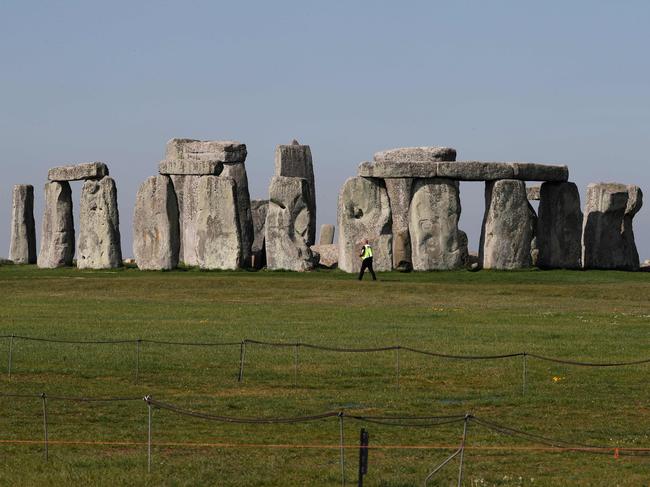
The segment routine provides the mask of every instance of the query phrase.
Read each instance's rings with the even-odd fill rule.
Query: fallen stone
[[[484,269],[501,269],[506,270],[530,267],[531,263],[531,244],[534,234],[534,219],[527,199],[524,181],[510,180],[500,180],[486,183],[485,195],[486,209],[482,228],[480,250],[480,260]]]
[[[252,268],[260,269],[266,266],[265,232],[266,217],[268,210],[268,200],[251,200],[251,212],[253,224],[254,238],[251,251],[252,255]]]
[[[581,267],[581,258],[582,246],[581,241],[583,217],[581,209],[579,192],[577,186],[573,183],[555,183],[547,182],[541,185],[537,225],[537,236],[538,260],[536,265],[541,268],[550,269],[577,269]]]
[[[92,180],[86,181],[82,188],[80,208],[79,237],[77,245],[77,268],[82,269],[108,269],[122,267],[121,238],[119,228],[119,216],[116,185],[113,179],[108,176],[98,181]]]
[[[539,201],[540,199],[540,192],[541,186],[536,186],[528,187],[528,185],[526,189],[527,195],[527,199],[530,201]]]
[[[409,230],[409,208],[411,203],[413,182],[413,178],[389,178],[385,180],[385,184],[390,204],[392,219],[393,245],[392,251],[393,257],[393,266],[395,269],[409,267],[405,264],[411,262],[411,244]]]
[[[242,241],[238,226],[237,187],[235,181],[231,178],[211,176],[202,176],[197,183],[196,234],[196,255],[199,268],[211,270],[215,269],[232,270],[241,267]]]
[[[338,224],[339,268],[346,272],[355,273],[359,271],[361,265],[360,250],[366,238],[373,248],[373,266],[375,271],[390,271],[392,267],[392,233],[390,205],[385,185],[382,180],[354,177],[348,179],[340,190],[338,202]]]
[[[242,161],[237,163],[224,163],[224,167],[220,177],[232,179],[235,183],[235,187],[237,203],[238,222],[238,226],[241,239],[241,249],[240,262],[241,267],[247,268],[251,266],[251,251],[254,239],[254,233],[252,216],[251,211],[251,204],[245,163]]]
[[[159,173],[162,175],[220,175],[223,169],[223,162],[219,161],[179,159],[165,160],[159,162]]]
[[[638,270],[640,264],[633,231],[633,218],[642,206],[642,192],[638,186],[609,183],[595,183],[588,185],[582,233],[582,264],[585,269],[597,269]]]
[[[48,173],[48,180],[53,181],[72,181],[94,179],[100,179],[109,175],[109,171],[106,164],[99,162],[92,162],[90,163],[82,163],[80,164],[57,167],[50,169]]]
[[[273,270],[282,270],[305,271],[312,270],[318,262],[308,244],[309,223],[311,219],[309,204],[310,195],[308,181],[302,178],[278,176],[274,176],[271,181],[269,192],[269,203],[265,229],[267,268]]]
[[[331,224],[321,224],[319,244],[322,245],[330,245],[334,243],[335,226]]]
[[[427,147],[411,147],[391,149],[375,153],[373,158],[375,162],[398,163],[416,163],[444,161],[454,161],[456,158],[456,150],[452,148],[435,146]]]
[[[314,254],[318,254],[319,258],[318,264],[322,267],[333,269],[337,267],[338,263],[338,245],[334,244],[321,244],[312,246],[311,245],[311,249]]]
[[[64,181],[60,182],[49,182],[44,185],[44,210],[42,223],[40,251],[37,260],[38,267],[45,268],[54,268],[72,265],[75,251],[75,236],[71,190],[69,182]]]
[[[437,179],[423,179],[415,181],[409,214],[409,230],[411,238],[412,259],[413,269],[417,271],[446,270],[464,268],[468,259],[467,235],[459,231],[458,226],[461,210],[458,180]]]
[[[34,214],[34,189],[32,185],[16,185],[13,187],[12,200],[12,212],[11,235],[9,259],[18,264],[33,264],[37,262],[36,245],[36,240]]]
[[[175,138],[168,141],[166,145],[166,154],[165,159],[170,160],[193,160],[214,161],[230,163],[242,162],[246,160],[247,152],[246,145],[236,141],[205,141],[190,139]]]
[[[309,145],[301,145],[294,139],[290,145],[277,145],[275,155],[275,176],[296,177],[303,178],[307,180],[309,192],[309,199],[308,203],[311,219],[309,223],[308,240],[308,245],[314,245],[316,236],[316,195],[312,155],[311,150]]]
[[[133,251],[138,268],[142,270],[169,270],[177,267],[179,261],[180,241],[178,204],[171,180],[168,176],[151,176],[139,188],[136,198],[133,223]]]

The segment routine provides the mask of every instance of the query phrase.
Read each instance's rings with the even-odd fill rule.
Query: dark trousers
[[[376,276],[372,267],[373,259],[372,257],[368,257],[370,258],[363,259],[360,272],[358,279],[362,281],[365,270],[366,269],[368,269],[372,276],[373,280],[376,280]]]

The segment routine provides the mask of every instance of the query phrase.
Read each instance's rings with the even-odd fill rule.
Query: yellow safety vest
[[[364,245],[364,250],[363,254],[362,259],[373,257],[373,254],[372,249],[370,245]]]

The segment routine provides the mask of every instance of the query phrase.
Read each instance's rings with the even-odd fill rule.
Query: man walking
[[[360,272],[358,280],[362,280],[364,275],[365,269],[367,268],[371,274],[374,281],[376,281],[376,277],[372,266],[373,262],[373,252],[368,240],[366,239],[360,255],[362,259],[362,263]]]

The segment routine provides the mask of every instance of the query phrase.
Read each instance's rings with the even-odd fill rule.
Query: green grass
[[[513,272],[382,273],[376,283],[331,270],[304,274],[272,272],[202,272],[191,270],[163,273],[133,271],[95,272],[66,269],[49,271],[19,266],[0,266],[0,333],[64,339],[153,339],[177,341],[237,341],[248,339],[310,343],[344,347],[372,347],[396,344],[452,354],[494,354],[526,351],[549,356],[588,361],[620,361],[650,357],[650,275],[641,273],[537,271]],[[361,414],[471,414],[531,432],[582,443],[650,447],[650,365],[615,368],[584,368],[528,360],[528,391],[522,396],[522,358],[493,361],[450,361],[401,352],[400,388],[396,388],[396,353],[342,354],[300,348],[295,386],[294,350],[247,345],[244,383],[238,383],[239,347],[212,348],[141,345],[139,383],[135,383],[135,345],[69,345],[16,340],[13,347],[13,378],[0,377],[0,392],[82,396],[146,396],[203,412],[244,417],[305,415],[343,408]],[[237,486],[340,485],[339,454],[337,449],[292,449],[155,446],[151,475],[146,473],[147,406],[143,401],[86,405],[52,400],[48,403],[50,439],[138,443],[134,445],[50,445],[50,460],[44,463],[41,445],[0,444],[0,485],[214,485]],[[466,486],[649,485],[650,458],[549,451],[468,449],[465,458]],[[155,443],[307,444],[338,445],[337,418],[297,425],[239,425],[214,423],[155,409],[153,423]],[[421,485],[427,473],[454,450],[372,449],[366,486],[397,487]],[[346,443],[356,444],[361,426],[369,429],[372,445],[458,445],[462,430],[460,423],[436,428],[401,428],[345,421]],[[40,440],[42,436],[41,400],[0,398],[0,440]],[[534,446],[472,425],[469,430],[468,447]],[[430,485],[451,485],[457,474],[457,462],[450,463]],[[346,453],[347,485],[356,485],[357,449]],[[0,371],[8,362],[9,339],[0,340]]]

